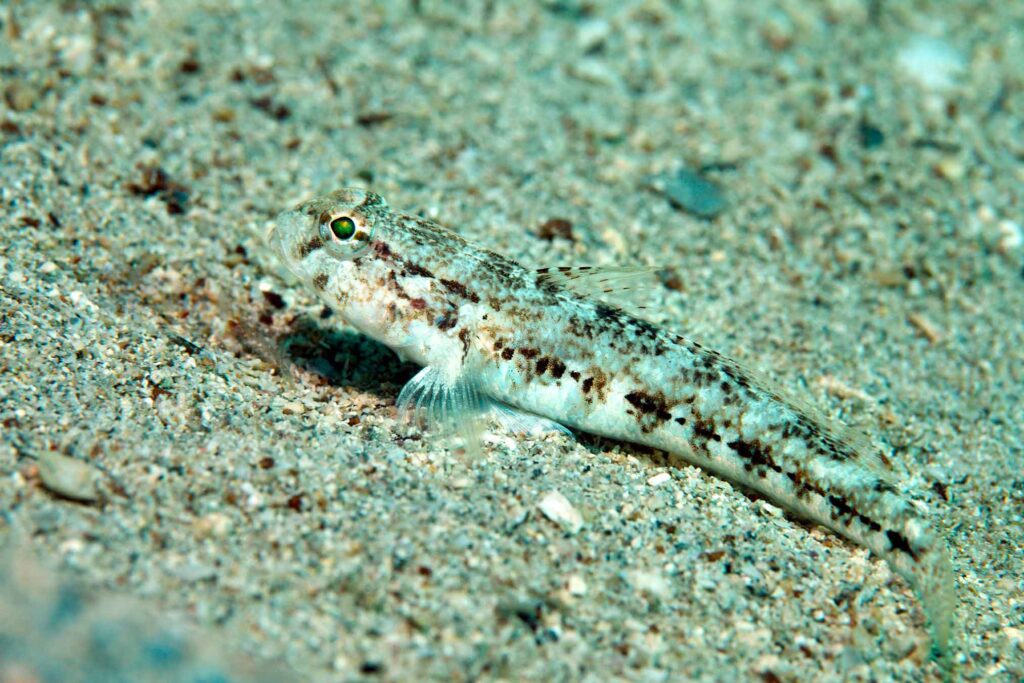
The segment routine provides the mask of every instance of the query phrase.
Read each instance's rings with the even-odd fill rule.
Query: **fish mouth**
[[[298,277],[299,273],[297,269],[298,263],[295,257],[295,251],[297,247],[297,237],[301,232],[296,225],[296,220],[301,220],[302,215],[293,210],[282,212],[273,220],[265,235],[265,241],[277,255],[281,261],[292,274]]]

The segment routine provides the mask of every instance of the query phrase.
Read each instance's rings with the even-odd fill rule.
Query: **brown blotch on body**
[[[563,375],[566,369],[566,365],[557,359],[551,359],[551,373],[552,377],[556,379],[560,379]]]
[[[414,310],[423,310],[427,307],[427,303],[424,299],[420,298],[415,298],[410,301],[410,304]]]
[[[503,349],[501,353],[501,357],[505,360],[510,360],[513,358],[515,351],[512,347],[508,347]]]
[[[445,288],[463,298],[475,303],[479,303],[480,299],[478,295],[467,288],[463,283],[456,281],[442,278],[440,281]]]
[[[672,416],[668,411],[668,407],[664,397],[650,394],[640,390],[636,390],[625,395],[625,399],[643,415],[653,415],[660,422],[669,420]]]
[[[757,474],[763,478],[767,473],[762,469],[766,467],[777,472],[782,472],[782,469],[774,460],[769,449],[757,442],[749,442],[741,440],[734,440],[726,444],[747,462],[745,469],[750,471],[757,467],[761,468]]]
[[[318,290],[321,291],[325,289],[329,279],[327,275],[323,273],[319,273],[313,278],[312,283],[313,287]]]
[[[715,430],[713,424],[707,421],[699,419],[695,419],[693,428],[694,436],[705,441],[711,440],[716,441],[721,441],[721,437]]]
[[[434,278],[433,273],[424,267],[414,263],[404,262],[404,268],[409,275],[421,277]]]
[[[303,259],[316,250],[322,248],[324,244],[322,240],[319,236],[315,236],[307,242],[299,246],[297,253],[299,259]]]
[[[885,533],[891,545],[891,550],[898,550],[910,555],[915,561],[919,559],[919,553],[914,550],[910,545],[909,540],[902,533],[892,530],[887,530]]]

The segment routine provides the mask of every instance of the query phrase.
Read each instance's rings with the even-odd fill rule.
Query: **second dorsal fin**
[[[573,267],[540,268],[536,271],[539,285],[549,284],[564,288],[585,297],[594,297],[620,306],[624,298],[628,301],[630,297],[621,297],[623,293],[641,290],[649,290],[657,284],[657,268],[642,266],[579,266]],[[630,308],[643,308],[630,304]]]

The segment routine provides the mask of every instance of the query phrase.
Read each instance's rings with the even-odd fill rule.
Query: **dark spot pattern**
[[[892,550],[897,550],[905,553],[909,555],[915,560],[919,560],[919,553],[912,548],[907,538],[900,532],[888,529],[885,533],[890,543]]]
[[[297,255],[300,260],[305,258],[314,251],[315,251],[323,247],[324,243],[319,236],[315,236],[307,242],[298,247]]]
[[[312,279],[312,284],[315,289],[319,291],[323,291],[325,289],[329,279],[325,273],[319,273]]]
[[[463,283],[456,281],[443,278],[439,280],[442,285],[451,292],[474,303],[479,303],[480,299],[476,293],[469,290]]]
[[[439,330],[446,331],[450,330],[456,326],[458,322],[458,312],[454,310],[451,310],[440,316],[435,321],[435,325]]]
[[[750,442],[739,440],[734,440],[726,444],[747,462],[744,469],[751,471],[757,468],[757,474],[763,479],[766,475],[766,468],[778,472],[782,472],[782,468],[777,464],[772,456],[771,449],[756,441]]]
[[[717,432],[711,422],[703,419],[694,419],[693,432],[695,438],[701,440],[706,443],[708,441],[721,441],[721,437]]]
[[[418,264],[405,261],[401,261],[406,274],[412,276],[416,277],[435,278],[432,272],[426,268]]]
[[[663,395],[655,395],[639,390],[635,390],[625,395],[625,399],[644,416],[653,416],[658,423],[670,420],[672,417],[668,410],[667,404]]]

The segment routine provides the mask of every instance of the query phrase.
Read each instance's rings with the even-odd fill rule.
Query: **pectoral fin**
[[[400,393],[397,403],[400,418],[425,430],[443,436],[457,436],[463,439],[468,450],[478,451],[482,429],[488,406],[487,402],[474,382],[465,376],[450,377],[440,369],[428,366],[424,368],[408,381]]]

